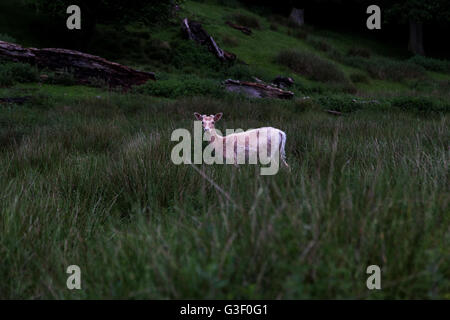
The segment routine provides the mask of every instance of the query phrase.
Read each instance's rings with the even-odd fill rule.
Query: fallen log
[[[219,47],[215,41],[212,36],[211,36],[205,31],[200,23],[193,21],[189,21],[186,17],[182,22],[182,29],[183,33],[187,36],[187,38],[207,47],[210,52],[214,53],[216,57],[223,61],[232,61],[236,60],[236,55],[232,53],[224,51]]]
[[[83,84],[89,83],[92,78],[100,78],[112,87],[121,86],[125,88],[129,88],[134,85],[140,85],[148,81],[149,79],[156,80],[154,73],[135,70],[129,67],[113,62],[107,60],[101,57],[84,53],[78,51],[56,48],[46,48],[42,49],[32,48],[24,48],[17,44],[0,41],[0,59],[31,64],[43,69],[48,69],[54,71],[70,71],[79,82]]]
[[[290,99],[294,96],[293,92],[274,87],[263,83],[249,82],[230,79],[224,80],[225,89],[231,92],[242,93],[250,97],[255,98],[269,98]]]
[[[244,26],[238,25],[235,24],[229,21],[227,21],[226,24],[233,28],[241,31],[242,32],[247,35],[251,35],[252,34],[252,30],[249,28]]]

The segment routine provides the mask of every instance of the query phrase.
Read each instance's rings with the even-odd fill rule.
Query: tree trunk
[[[301,9],[293,8],[290,14],[289,19],[291,22],[298,26],[303,26],[304,24],[304,9]]]
[[[420,55],[424,55],[423,40],[423,26],[421,22],[410,20],[409,23],[409,39],[408,50],[413,53],[416,54]]]

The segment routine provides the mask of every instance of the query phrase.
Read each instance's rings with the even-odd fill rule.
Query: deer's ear
[[[196,112],[194,112],[194,116],[195,116],[197,120],[201,121],[203,117],[202,115]]]
[[[223,114],[224,113],[219,113],[214,116],[214,121],[217,121],[221,119]]]

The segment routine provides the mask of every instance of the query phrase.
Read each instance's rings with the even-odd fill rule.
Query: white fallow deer
[[[210,142],[216,154],[218,153],[223,156],[226,161],[235,165],[245,163],[251,159],[249,163],[255,164],[259,155],[260,162],[265,165],[274,160],[278,165],[280,157],[284,166],[289,168],[285,158],[285,153],[286,133],[280,130],[272,127],[266,127],[244,131],[223,136],[219,135],[215,128],[215,122],[221,119],[223,113],[219,113],[214,115],[202,115],[196,112],[194,114],[197,120],[202,121],[203,128],[211,137]],[[262,153],[265,159],[264,163],[261,158]]]

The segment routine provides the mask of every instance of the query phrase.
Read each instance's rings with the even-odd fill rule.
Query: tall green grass
[[[196,97],[165,101],[138,95],[105,94],[100,97],[50,100],[45,108],[28,105],[2,108],[0,112],[0,141],[7,141],[0,148],[0,298],[212,298],[262,298],[266,299],[313,298],[448,298],[450,290],[448,190],[448,117],[420,118],[411,113],[364,111],[337,118],[309,108],[300,108],[297,102],[262,100],[253,101],[234,97],[222,99]],[[199,169],[224,190],[219,191],[188,165],[175,166],[170,160],[171,149],[176,143],[170,141],[171,132],[177,128],[193,129],[193,111],[205,113],[225,112],[218,128],[252,128],[271,125],[287,132],[286,158],[293,171],[282,170],[275,176],[260,176],[256,166],[197,165]],[[366,266],[377,263],[382,269],[382,290],[369,291],[366,287]],[[82,272],[82,289],[71,291],[66,288],[66,267],[73,264],[79,265]]]

